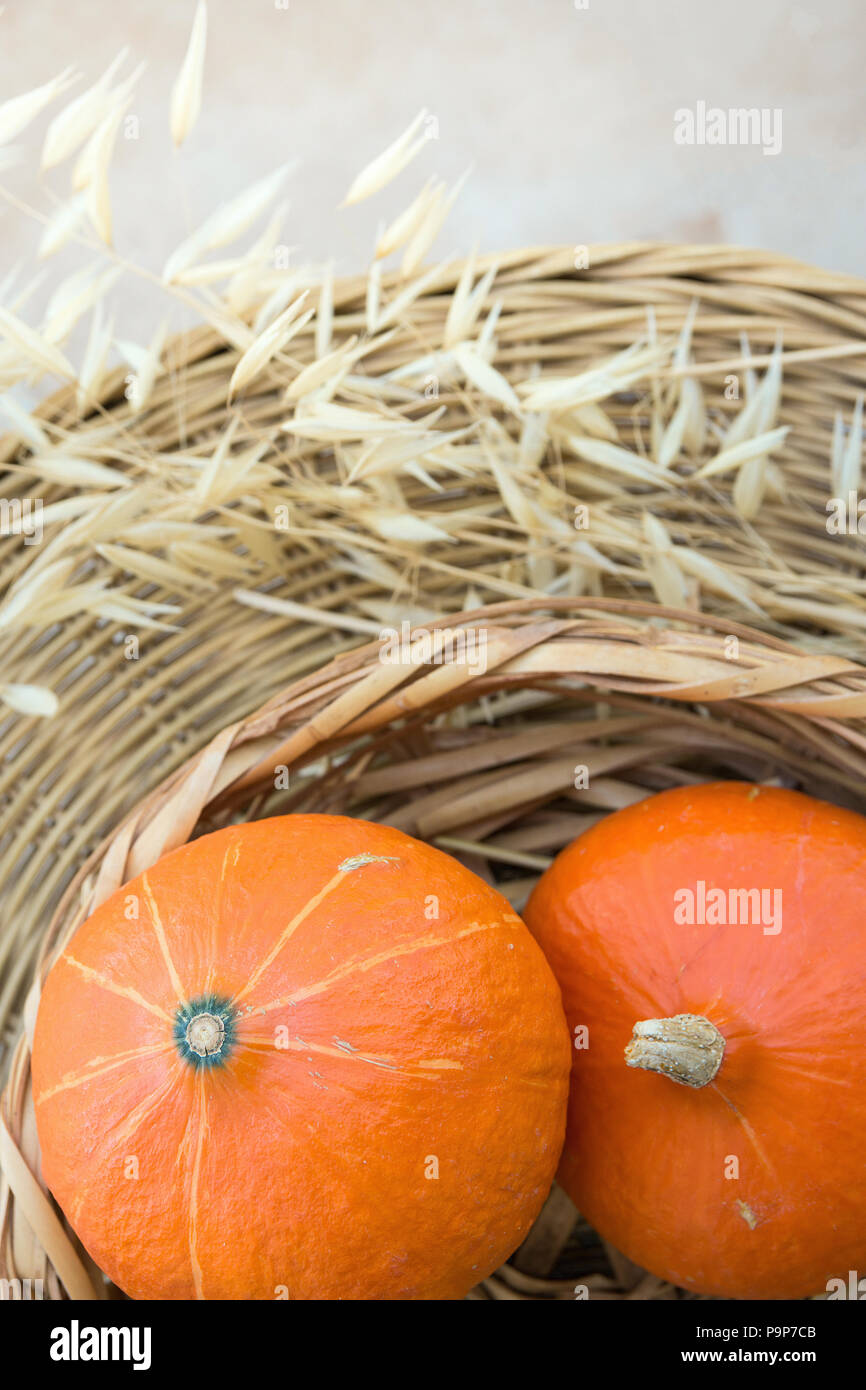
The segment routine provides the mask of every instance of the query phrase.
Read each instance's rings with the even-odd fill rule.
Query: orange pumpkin
[[[447,1299],[461,1297],[519,1244],[544,1201],[557,1164],[564,1132],[570,1050],[558,988],[538,946],[503,897],[445,854],[391,828],[340,817],[300,814],[227,828],[173,851],[102,904],[76,933],[47,976],[38,1012],[33,1051],[33,1084],[45,1179],[89,1253],[120,1287],[135,1298]]]
[[[866,1272],[866,1049],[862,1046],[866,996],[866,818],[794,792],[739,784],[713,784],[667,791],[605,818],[561,853],[537,885],[524,915],[557,974],[575,1043],[567,1136],[559,1178],[582,1212],[610,1242],[653,1273],[694,1291],[736,1298],[797,1297],[825,1291],[828,1280]]]

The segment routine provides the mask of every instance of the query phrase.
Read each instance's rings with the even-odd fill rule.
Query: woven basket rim
[[[759,342],[772,341],[773,324],[793,323],[795,344],[783,359],[790,364],[794,402],[812,392],[803,417],[815,421],[815,389],[829,383],[826,408],[853,400],[862,389],[863,367],[847,360],[866,356],[866,280],[759,249],[637,241],[590,246],[592,270],[586,277],[574,269],[573,247],[556,245],[488,253],[473,259],[477,275],[497,264],[496,284],[513,292],[521,325],[514,342],[532,357],[532,343],[556,343],[559,327],[534,326],[551,305],[567,316],[583,279],[591,281],[588,301],[595,326],[584,329],[577,314],[570,315],[579,346],[607,352],[617,335],[615,311],[599,329],[607,303],[627,304],[633,313],[652,305],[670,306],[672,319],[681,317],[690,296],[707,308],[712,351],[720,337],[729,341],[737,317]],[[567,639],[547,629],[572,611],[595,616],[596,629],[582,633],[583,651],[594,640],[600,667],[592,672],[533,671],[504,680],[501,689],[515,689],[519,678],[552,692],[570,678],[601,698],[618,688],[622,705],[653,699],[686,707],[684,672],[653,695],[647,682],[605,667],[605,642],[665,656],[655,634],[654,621],[701,631],[700,649],[675,653],[695,675],[705,676],[708,646],[735,635],[748,651],[747,670],[765,684],[753,694],[734,688],[745,672],[729,662],[727,695],[714,694],[714,708],[794,738],[838,778],[866,779],[863,667],[838,656],[814,657],[778,637],[733,619],[616,597],[540,598],[513,600],[428,621],[428,629],[483,622],[501,627],[504,641],[526,638],[525,628],[535,620],[537,641],[526,639],[526,652],[537,653],[545,642],[562,656]],[[239,792],[239,779],[254,772],[253,753],[262,756],[275,729],[298,742],[306,721],[326,717],[334,698],[351,694],[369,674],[377,643],[366,643],[309,670],[252,711],[246,709],[158,782],[131,812],[122,814],[62,895],[43,939],[35,980],[47,965],[51,931],[60,932],[83,907],[77,899],[88,882],[101,880],[100,893],[143,842],[156,846],[185,788],[192,799],[183,812],[187,826],[195,799],[227,806],[232,796],[253,797],[253,784]],[[27,1046],[22,1032],[0,1108],[0,1268],[15,1275],[26,1210],[52,1259],[47,1265],[54,1297],[63,1282],[87,1296],[102,1296],[99,1277],[64,1229],[36,1177],[35,1138],[27,1107]],[[165,350],[169,374],[213,357],[238,355],[213,327],[198,327],[174,334]],[[64,387],[41,403],[36,417],[72,426],[87,417],[75,412],[74,387]],[[441,306],[467,262],[463,257],[444,264],[425,292],[424,302]],[[363,303],[365,275],[353,275],[334,281],[334,307]],[[102,383],[100,409],[108,412],[121,404],[126,368],[117,368]],[[0,436],[0,471],[23,446],[19,437]],[[457,683],[442,696],[443,711],[469,697]],[[416,678],[406,687],[414,717],[420,718]],[[31,1024],[36,995],[32,990],[24,1023]],[[613,637],[618,616],[633,627]],[[495,677],[476,691],[496,693]],[[389,275],[382,286],[395,287],[397,275]],[[313,757],[315,739],[300,759]],[[728,364],[715,356],[713,371]],[[747,359],[764,365],[767,355]],[[528,662],[523,651],[512,660]]]
[[[622,614],[693,626],[696,630],[709,629],[715,633],[739,637],[769,651],[791,658],[796,668],[805,660],[797,648],[772,634],[762,633],[744,623],[733,623],[717,615],[695,613],[648,602],[586,597],[577,599],[546,597],[541,599],[513,600],[435,619],[425,624],[416,624],[412,631],[459,629],[478,625],[482,620],[515,616],[520,627],[533,614],[542,611],[580,616],[589,613]],[[224,749],[225,754],[244,741],[244,728],[258,727],[275,711],[337,678],[364,670],[377,656],[381,644],[372,640],[332,659],[313,673],[293,682],[283,691],[254,708],[243,720],[229,727],[233,739]],[[188,778],[214,744],[224,747],[226,729],[155,786],[146,797],[94,851],[68,887],[54,917],[56,921],[107,852],[129,826],[142,824],[142,806],[158,806]],[[808,658],[815,671],[827,671],[827,677],[816,674],[808,683],[815,686],[819,680],[862,679],[862,693],[857,702],[859,711],[866,718],[866,666],[829,657]],[[774,673],[772,689],[783,690],[798,682],[786,672],[784,661]],[[667,698],[680,699],[674,683]],[[592,685],[594,673],[579,673]],[[231,786],[221,789],[221,796],[231,790]]]
[[[356,730],[344,743],[392,727],[394,720],[419,720],[458,704],[474,703],[479,690],[529,688],[566,691],[578,680],[585,700],[600,700],[624,691],[631,703],[715,705],[727,713],[759,710],[762,720],[778,719],[782,737],[811,725],[825,742],[834,744],[866,771],[866,668],[834,657],[809,655],[740,624],[737,633],[722,619],[646,603],[625,604],[611,599],[543,599],[490,605],[414,629],[416,635],[438,628],[491,633],[494,646],[492,669],[476,675],[460,665],[383,664],[378,643],[366,644],[334,659],[225,729],[153,789],[101,845],[70,885],[46,932],[25,1018],[32,1029],[39,988],[55,949],[105,897],[168,850],[192,837],[208,805],[251,801],[263,756],[291,766],[323,749],[333,749],[343,729]],[[13,1273],[11,1212],[15,1206],[37,1233],[53,1270],[73,1297],[102,1296],[97,1272],[58,1217],[38,1179],[38,1153],[29,1113],[27,1033],[19,1041],[0,1116],[0,1158],[4,1179],[0,1216],[5,1266]],[[739,634],[743,640],[736,658],[724,654],[724,641]],[[841,718],[833,712],[840,702],[857,710]]]

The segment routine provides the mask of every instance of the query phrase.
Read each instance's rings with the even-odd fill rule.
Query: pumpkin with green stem
[[[502,1262],[526,1234],[552,1182],[564,1131],[570,1049],[558,989],[540,950],[506,900],[452,858],[391,828],[333,816],[297,815],[230,827],[175,850],[104,902],[78,930],[50,970],[40,1001],[33,1050],[34,1095],[45,1179],[88,1251],[117,1284],[135,1298],[447,1299],[460,1297]]]

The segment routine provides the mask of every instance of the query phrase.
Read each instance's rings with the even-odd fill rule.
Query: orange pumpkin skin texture
[[[558,988],[538,946],[504,898],[446,855],[391,828],[340,817],[299,814],[228,828],[173,851],[102,904],[76,933],[45,981],[33,1040],[33,1084],[45,1179],[90,1254],[123,1290],[138,1299],[457,1299],[500,1264],[523,1239],[551,1185],[564,1135],[570,1049]]]
[[[825,1291],[828,1281],[866,1265],[866,1047],[866,819],[794,792],[726,782],[667,791],[605,818],[560,854],[535,888],[524,915],[559,978],[570,1028],[588,1027],[585,1049],[574,1050],[567,1136],[559,1179],[582,1212],[611,1243],[655,1274],[694,1291],[732,1298],[792,1298]],[[685,1015],[707,1019],[722,1036],[724,1051],[714,1079],[698,1087],[624,1061],[635,1023]],[[674,894],[700,881],[709,889],[781,888],[781,931],[772,931],[772,897],[757,926],[738,907],[739,924],[697,925],[674,921]]]

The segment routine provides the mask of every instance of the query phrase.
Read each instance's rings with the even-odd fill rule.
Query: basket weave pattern
[[[437,496],[410,478],[404,486],[406,504],[435,518],[469,505],[476,521],[438,544],[387,543],[388,569],[361,571],[336,529],[339,476],[331,450],[314,445],[287,464],[279,447],[264,455],[284,470],[279,494],[310,510],[309,477],[327,488],[316,515],[315,545],[275,535],[276,557],[257,585],[300,607],[305,619],[251,611],[236,600],[233,582],[220,582],[202,594],[185,594],[176,630],[146,632],[140,662],[124,657],[125,624],[81,613],[41,630],[1,635],[4,680],[43,682],[61,697],[61,722],[0,716],[0,863],[5,929],[0,940],[0,1037],[14,1040],[42,929],[63,887],[100,841],[149,789],[199,746],[294,678],[311,672],[380,626],[371,615],[383,601],[433,617],[504,599],[530,597],[568,563],[576,536],[565,513],[555,535],[511,515],[492,475],[480,473]],[[862,658],[866,652],[866,564],[858,536],[827,537],[824,526],[835,415],[850,421],[866,385],[866,285],[855,277],[824,272],[761,251],[634,244],[590,248],[590,270],[575,272],[573,248],[545,248],[477,258],[475,274],[497,269],[483,308],[499,307],[494,365],[506,377],[580,372],[645,337],[650,313],[659,338],[676,339],[690,315],[694,374],[702,384],[709,411],[727,419],[726,375],[762,369],[778,340],[784,347],[780,421],[791,427],[784,465],[787,497],[766,497],[757,523],[745,525],[731,504],[731,477],[714,480],[713,505],[682,482],[660,491],[561,457],[545,461],[543,471],[567,499],[610,498],[625,521],[648,509],[682,529],[702,554],[753,546],[742,566],[770,591],[787,593],[777,612],[749,612],[748,621],[778,635]],[[73,440],[95,430],[114,443],[132,476],[142,477],[140,460],[183,452],[207,458],[237,416],[248,436],[276,434],[286,417],[286,369],[275,362],[239,403],[229,403],[229,384],[241,352],[210,328],[200,328],[170,343],[153,397],[140,415],[124,397],[124,368],[113,373],[97,406],[82,405],[72,387],[52,398],[38,414]],[[462,264],[445,264],[387,329],[388,337],[364,363],[378,378],[442,347]],[[568,574],[566,592],[634,599],[656,598],[642,555],[609,544],[603,566],[589,575]],[[333,286],[333,338],[340,342],[365,331],[366,277]],[[645,398],[627,392],[605,403],[621,434],[650,453],[654,444]],[[0,442],[0,498],[14,498],[32,491],[25,441],[12,434]],[[447,410],[438,428],[449,431],[498,409],[469,388],[447,388],[437,402]],[[14,536],[0,536],[0,571],[8,591],[23,574],[31,552]],[[736,619],[746,616],[741,602],[710,587],[694,593],[694,607]],[[178,600],[170,588],[127,576],[120,591],[157,602]],[[315,359],[313,323],[292,344],[295,370]],[[423,394],[394,410],[411,418],[430,413]],[[406,287],[385,280],[382,295],[385,315]],[[47,506],[68,496],[71,489],[47,484],[39,488]]]
[[[37,1181],[38,1155],[29,1086],[29,1046],[40,984],[53,958],[84,918],[113,891],[168,850],[231,821],[294,811],[332,812],[386,821],[448,850],[503,891],[519,911],[536,876],[563,845],[600,816],[661,789],[714,777],[734,777],[793,786],[861,810],[866,809],[866,669],[837,655],[802,651],[742,626],[640,603],[564,599],[506,602],[442,621],[415,638],[414,654],[399,662],[384,662],[379,642],[353,650],[293,683],[243,719],[230,724],[149,793],[89,859],[68,888],[41,944],[38,966],[3,1100],[0,1148],[4,1174],[0,1242],[6,1276],[43,1279],[49,1296],[104,1297],[111,1293]],[[573,1298],[575,1284],[587,1285],[592,1297],[661,1298],[683,1296],[599,1243],[556,1187],[538,1223],[512,1262],[474,1292],[478,1298]],[[473,635],[484,664],[439,660],[449,634]],[[275,791],[275,773],[289,769],[288,790]],[[574,787],[577,766],[588,771],[589,786]]]
[[[581,372],[646,337],[649,316],[659,339],[675,340],[689,321],[693,373],[717,422],[731,417],[725,378],[766,370],[779,341],[784,371],[778,421],[789,427],[782,491],[769,491],[755,522],[744,522],[732,502],[732,478],[718,477],[711,498],[672,474],[665,489],[597,473],[564,456],[544,459],[542,473],[566,498],[603,500],[624,523],[648,509],[701,553],[735,561],[741,579],[779,597],[747,615],[735,594],[700,585],[687,615],[658,607],[647,557],[607,543],[601,565],[558,599],[538,596],[568,565],[574,532],[547,533],[528,516],[513,516],[492,475],[479,473],[433,497],[419,481],[405,480],[405,502],[441,519],[468,506],[474,518],[441,543],[389,543],[385,572],[348,558],[336,503],[316,497],[316,544],[275,537],[276,557],[256,583],[295,605],[294,616],[241,607],[230,581],[189,596],[176,629],[148,633],[142,661],[124,659],[124,624],[80,613],[41,630],[1,634],[3,680],[43,682],[61,696],[57,720],[0,716],[0,885],[0,1065],[8,1075],[0,1109],[0,1276],[43,1279],[49,1297],[111,1294],[42,1189],[29,1083],[29,1044],[41,980],[56,950],[98,901],[165,851],[228,820],[296,810],[347,812],[392,822],[447,849],[500,887],[518,908],[550,857],[597,817],[663,787],[718,776],[777,780],[863,811],[866,756],[866,672],[857,664],[866,654],[866,560],[858,536],[828,536],[824,525],[835,418],[852,421],[866,386],[866,284],[851,276],[828,273],[759,251],[635,244],[589,248],[589,269],[575,272],[573,247],[524,250],[475,260],[474,274],[496,269],[482,310],[498,309],[494,365],[506,380]],[[209,458],[235,418],[247,436],[275,434],[285,417],[286,364],[275,361],[238,403],[228,389],[241,350],[208,327],[172,341],[148,409],[137,413],[124,396],[124,368],[109,378],[100,401],[81,403],[73,387],[52,398],[37,414],[71,439],[103,429],[132,475],[140,476],[141,461],[178,452]],[[597,1297],[675,1297],[677,1293],[602,1246],[557,1188],[521,1252],[477,1297],[569,1298],[580,1281]],[[443,347],[462,263],[425,274],[425,290],[387,321],[405,285],[383,280],[384,339],[363,365],[379,378]],[[384,664],[377,645],[355,649],[383,604],[398,605],[435,631],[439,619],[485,631],[485,671],[434,659],[424,668]],[[271,453],[286,497],[309,508],[311,481],[336,495],[343,480],[331,450],[314,445],[287,461],[276,445]],[[655,445],[646,394],[621,392],[604,403],[621,436],[650,457]],[[333,286],[333,341],[366,333],[366,276]],[[443,431],[503,413],[465,382],[442,390]],[[30,492],[26,440],[0,439],[0,498]],[[0,536],[0,572],[7,587],[23,576],[28,557],[17,539]],[[171,602],[177,594],[132,575],[121,583],[124,594]],[[315,360],[315,322],[292,344],[293,372]],[[430,402],[409,398],[391,408],[411,419],[428,413]],[[274,793],[276,765],[290,768],[289,791]],[[68,497],[70,488],[44,486],[46,504]],[[590,787],[574,788],[576,765],[588,767]],[[677,379],[668,373],[652,389],[673,391]]]

